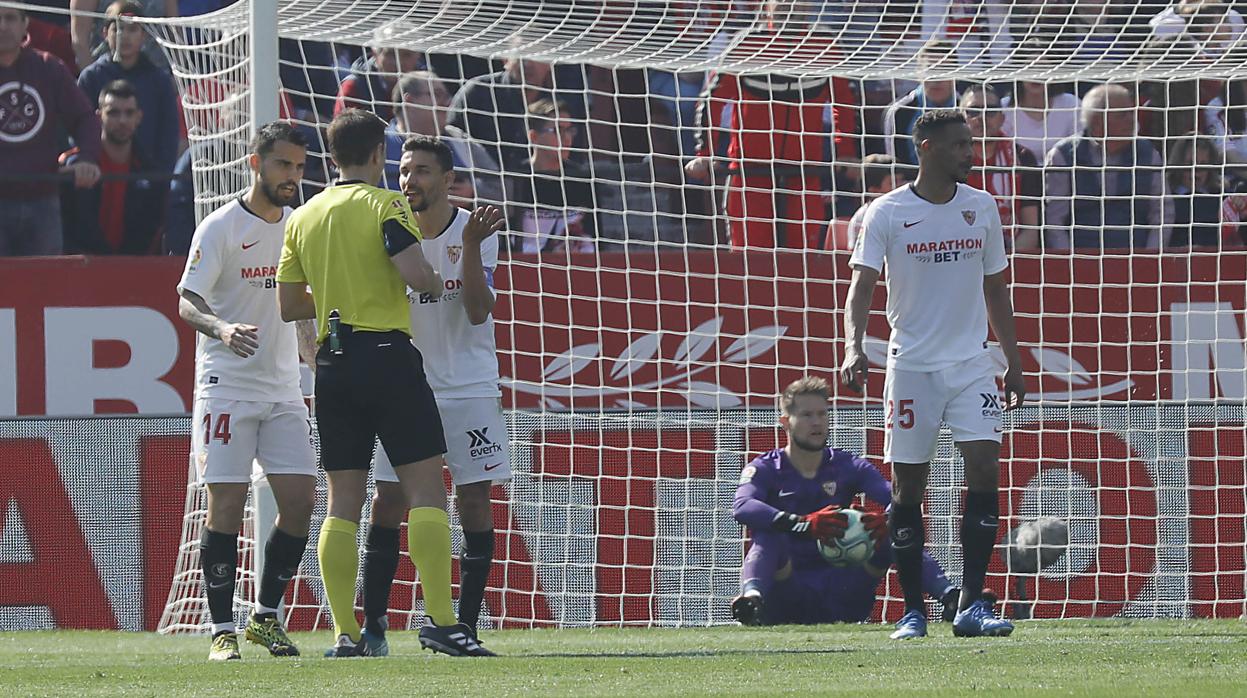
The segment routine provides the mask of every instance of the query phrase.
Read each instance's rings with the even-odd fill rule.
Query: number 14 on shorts
[[[886,403],[886,421],[885,428],[892,429],[894,425],[901,429],[911,429],[915,424],[915,414],[913,410],[914,399],[904,399],[902,400],[888,400]]]
[[[203,416],[203,423],[204,445],[209,445],[210,441],[214,439],[228,446],[231,439],[230,424],[231,415],[228,413],[221,413],[216,416],[215,427],[213,423],[213,414],[205,412]]]

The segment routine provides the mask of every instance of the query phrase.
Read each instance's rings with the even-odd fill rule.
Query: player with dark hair
[[[385,162],[385,123],[374,114],[348,108],[335,116],[328,129],[328,146],[342,178],[304,205],[289,220],[278,273],[278,303],[284,321],[317,318],[318,335],[316,400],[322,461],[328,485],[328,512],[319,534],[318,552],[325,593],[334,619],[336,643],[326,654],[335,657],[383,654],[384,641],[362,633],[354,611],[358,559],[357,533],[375,441],[379,438],[391,457],[408,512],[408,551],[421,579],[427,617],[433,622],[419,631],[422,645],[453,654],[470,654],[478,649],[467,628],[457,624],[451,599],[451,543],[442,470],[445,441],[435,400],[426,378],[420,353],[412,344],[406,289],[410,287],[437,299],[443,291],[442,280],[422,254],[420,232],[407,201],[396,192],[378,188]]]
[[[261,127],[252,142],[249,164],[255,176],[250,191],[207,216],[194,233],[187,265],[178,286],[180,317],[198,331],[195,396],[192,425],[192,457],[207,491],[207,517],[200,543],[200,555],[213,633],[210,660],[240,659],[233,606],[239,533],[255,460],[263,470],[278,506],[278,519],[266,544],[257,607],[247,626],[245,636],[280,657],[300,654],[275,616],[285,590],[302,559],[315,500],[316,460],[309,436],[310,424],[300,385],[295,328],[281,322],[274,292],[276,267],[282,252],[283,234],[306,162],[306,141],[299,131],[281,121]]]
[[[446,290],[440,298],[414,292],[410,295],[413,341],[424,358],[447,439],[446,459],[455,487],[457,509],[463,529],[463,547],[460,558],[460,590],[459,619],[476,637],[479,614],[495,550],[490,485],[511,479],[506,423],[500,405],[499,374],[492,315],[494,305],[493,272],[497,265],[498,243],[495,233],[503,227],[503,212],[493,205],[470,212],[450,203],[448,196],[456,177],[450,146],[442,139],[416,135],[405,141],[399,167],[400,185],[423,231],[429,231],[421,243],[427,259],[442,276]],[[365,564],[364,612],[366,632],[372,637],[384,636],[386,604],[398,560],[398,528],[405,510],[396,477],[384,447],[377,451],[375,477],[377,488]]]
[[[907,609],[893,638],[922,637],[927,633],[922,600],[921,565],[925,534],[921,507],[941,422],[947,423],[964,460],[967,492],[960,531],[964,566],[959,609],[953,624],[957,636],[1009,635],[1014,625],[994,615],[990,604],[982,598],[983,583],[998,531],[998,490],[1002,410],[1014,409],[1024,401],[1025,389],[1006,275],[1007,265],[1000,214],[993,196],[964,184],[973,164],[972,135],[963,112],[939,109],[922,114],[915,123],[913,137],[920,159],[916,182],[878,198],[869,208],[850,261],[853,271],[845,320],[846,351],[840,377],[852,391],[864,388],[868,366],[862,345],[873,289],[887,263],[887,317],[891,328],[885,382],[885,461],[892,464],[893,493],[889,517],[892,550]],[[989,321],[1007,360],[1002,403],[987,339]]]
[[[878,584],[890,565],[890,548],[882,545],[867,563],[857,567],[834,567],[824,561],[815,542],[844,536],[847,520],[843,510],[856,502],[860,493],[881,506],[889,503],[891,492],[887,482],[870,462],[849,452],[827,447],[829,387],[823,378],[806,377],[789,384],[780,399],[780,422],[788,438],[788,445],[761,455],[743,469],[734,504],[734,518],[750,529],[751,545],[741,570],[742,594],[732,601],[732,616],[745,625],[803,623],[861,622],[868,618],[875,604]],[[934,559],[927,555],[923,561],[922,584],[928,594],[944,603],[947,610],[954,609],[957,592]],[[876,542],[886,536],[886,520],[879,512],[863,512],[862,521]]]

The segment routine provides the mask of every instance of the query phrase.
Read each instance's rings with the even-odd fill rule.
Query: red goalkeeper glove
[[[781,512],[775,519],[776,528],[817,540],[827,540],[843,537],[848,525],[847,517],[838,505],[830,505],[817,511],[801,516],[785,512]]]
[[[869,512],[863,511],[861,515],[861,522],[873,541],[877,543],[887,537],[888,533],[887,519],[884,514],[877,512]]]

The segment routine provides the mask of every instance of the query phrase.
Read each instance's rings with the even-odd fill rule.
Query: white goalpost
[[[808,372],[833,378],[842,351],[841,314],[848,286],[853,215],[873,188],[899,184],[908,175],[905,129],[922,109],[956,105],[971,85],[989,86],[972,115],[982,129],[974,184],[996,194],[1009,233],[1011,282],[1031,401],[1008,418],[1002,457],[1002,537],[988,581],[1017,617],[1236,617],[1245,611],[1247,480],[1243,435],[1247,396],[1247,60],[1242,18],[1225,7],[1193,13],[1156,3],[1095,4],[1100,10],[1038,2],[673,0],[537,1],[244,0],[207,16],[142,21],[169,58],[185,112],[199,218],[248,187],[247,146],[258,124],[289,118],[311,137],[305,197],[333,178],[323,138],[337,102],[376,110],[394,123],[395,138],[430,128],[455,141],[464,201],[498,201],[508,209],[495,314],[515,479],[494,489],[497,554],[482,619],[493,627],[629,625],[701,626],[727,623],[747,540],[730,513],[741,470],[756,454],[777,446],[775,398],[786,383]],[[869,325],[873,386],[863,398],[835,388],[831,444],[882,461],[882,369],[887,357],[881,292]],[[193,483],[186,492],[186,520],[162,632],[200,631],[208,626],[196,551],[205,502]],[[955,580],[961,576],[956,527],[964,479],[947,431],[932,467],[927,547]],[[325,628],[328,623],[312,545],[284,603],[292,629]],[[272,504],[258,487],[241,544],[239,601],[249,601]],[[405,555],[392,601],[392,628],[422,623],[419,585]],[[1126,148],[1072,144],[1089,116],[1109,122],[1126,113]],[[1107,116],[1079,99],[1101,82],[1124,86],[1131,102],[1110,105]],[[1049,550],[1023,549],[1033,522],[1058,522],[1065,538]],[[893,620],[902,608],[890,574],[874,617]],[[503,86],[485,99],[484,73]]]

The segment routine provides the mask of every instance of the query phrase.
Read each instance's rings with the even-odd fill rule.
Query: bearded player
[[[200,480],[207,485],[207,518],[199,547],[213,634],[210,660],[240,659],[233,609],[238,540],[254,460],[263,468],[278,508],[278,519],[266,544],[257,606],[246,627],[246,639],[265,646],[275,656],[299,655],[276,616],[282,597],[304,554],[315,497],[316,460],[310,439],[310,420],[301,389],[295,326],[282,322],[277,305],[275,276],[284,241],[284,227],[306,163],[306,139],[288,123],[274,122],[261,127],[253,140],[249,162],[255,178],[249,191],[206,217],[193,235],[189,260],[178,286],[180,317],[198,331],[192,449]]]
[[[866,564],[856,567],[832,567],[817,550],[816,541],[843,537],[848,521],[842,510],[854,503],[861,492],[872,501],[886,506],[891,494],[888,484],[873,464],[851,453],[827,447],[829,387],[822,378],[806,377],[789,384],[780,399],[780,422],[789,440],[785,447],[760,455],[743,470],[734,505],[734,518],[750,529],[752,543],[741,571],[742,592],[732,603],[732,616],[744,625],[807,623],[864,622],[875,606],[878,584],[890,565],[890,549],[884,544]],[[957,592],[933,558],[924,557],[922,584],[928,594],[945,604],[946,613],[954,609]],[[886,522],[882,513],[864,512],[861,520],[876,542],[886,537]]]
[[[459,621],[476,639],[480,609],[495,550],[490,485],[511,479],[506,423],[500,405],[499,374],[492,313],[495,302],[493,278],[498,252],[497,232],[503,227],[503,211],[491,206],[469,211],[451,204],[447,195],[456,178],[451,149],[442,139],[416,135],[405,141],[399,167],[399,183],[425,235],[421,243],[425,257],[443,279],[447,289],[439,299],[413,292],[409,294],[413,341],[424,360],[429,383],[437,399],[447,443],[445,458],[453,481],[464,542],[460,557]],[[365,634],[372,640],[384,634],[386,606],[398,559],[398,526],[406,514],[397,481],[384,448],[379,448],[374,472],[377,488],[365,560],[364,588]],[[474,642],[468,656],[493,654]]]
[[[912,135],[920,157],[917,181],[877,199],[869,209],[850,260],[853,272],[845,317],[846,352],[840,378],[852,391],[864,388],[868,365],[862,347],[874,285],[887,264],[887,318],[891,327],[884,390],[885,411],[885,461],[892,464],[893,488],[889,520],[893,556],[907,609],[892,637],[900,639],[926,636],[926,622],[922,600],[922,557],[925,533],[921,507],[941,422],[947,424],[964,461],[967,490],[960,530],[964,566],[962,588],[953,628],[956,636],[1008,636],[1014,625],[996,616],[981,591],[998,532],[999,458],[1003,412],[1023,404],[1025,389],[1006,274],[1007,267],[1000,213],[992,195],[965,185],[973,163],[972,135],[962,111],[933,109],[916,120]],[[989,321],[1007,360],[1002,403],[987,339]]]

